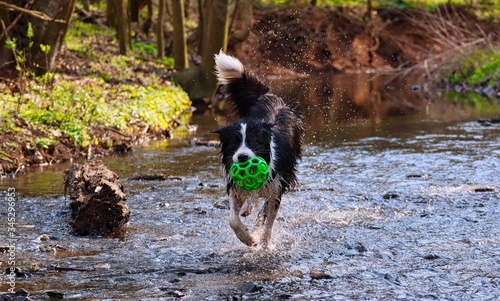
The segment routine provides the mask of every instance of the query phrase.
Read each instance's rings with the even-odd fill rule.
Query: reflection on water
[[[275,248],[271,253],[248,249],[237,240],[229,227],[225,191],[217,148],[190,145],[191,138],[216,139],[209,131],[220,126],[224,117],[210,113],[193,116],[192,123],[200,125],[197,133],[138,146],[131,154],[103,158],[105,164],[122,178],[132,217],[122,233],[113,238],[91,238],[68,235],[70,214],[68,201],[62,195],[62,172],[69,164],[28,168],[15,177],[0,180],[0,191],[13,186],[20,193],[16,208],[18,215],[18,265],[27,271],[35,262],[42,270],[17,280],[17,285],[31,292],[34,300],[50,300],[48,292],[61,292],[67,300],[160,300],[404,300],[449,299],[498,300],[498,262],[500,229],[499,192],[500,126],[483,127],[473,119],[499,114],[498,103],[486,103],[486,109],[433,99],[424,94],[409,91],[415,83],[379,77],[370,82],[371,75],[344,75],[271,82],[274,93],[301,100],[307,121],[306,144],[299,168],[300,187],[284,197],[275,228]],[[182,176],[183,181],[131,181],[130,177],[154,174]],[[6,203],[0,192],[0,221],[5,222]],[[53,240],[45,242],[38,239],[41,234],[48,234]],[[250,282],[250,291],[241,290],[241,285]],[[7,291],[7,285],[2,281],[0,291]],[[1,267],[6,261],[5,255],[0,255]],[[6,234],[1,227],[0,242]]]
[[[498,101],[475,95],[474,100],[470,101],[464,99],[460,102],[452,102],[439,93],[431,94],[423,91],[417,76],[409,76],[404,78],[391,75],[357,74],[338,74],[328,76],[312,77],[290,80],[282,80],[276,79],[270,82],[272,92],[290,101],[301,101],[309,132],[308,141],[313,143],[319,141],[343,141],[343,140],[397,132],[401,130],[400,125],[409,124],[414,127],[418,127],[419,120],[424,119],[430,120],[435,119],[445,121],[459,121],[476,119],[491,114],[498,114],[500,107]],[[389,127],[387,123],[397,120],[397,116],[405,119],[400,122],[393,122]]]
[[[404,79],[381,75],[375,76],[371,74],[344,74],[319,77],[312,77],[285,82],[271,83],[274,92],[285,97],[295,96],[307,108],[305,112],[311,126],[319,128],[325,124],[338,124],[351,123],[357,121],[367,121],[373,123],[379,123],[384,117],[408,115],[419,113],[426,110],[426,101],[417,93],[411,92],[411,79]]]

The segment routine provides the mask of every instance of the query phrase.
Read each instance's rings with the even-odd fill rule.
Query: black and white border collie
[[[224,94],[225,103],[229,108],[235,122],[213,131],[219,134],[221,143],[221,157],[227,179],[227,192],[229,196],[230,208],[230,225],[239,240],[251,247],[259,244],[266,249],[270,247],[273,224],[280,206],[282,195],[293,187],[297,182],[296,167],[301,155],[304,128],[302,115],[297,105],[287,104],[279,97],[270,93],[268,87],[254,74],[245,69],[239,60],[222,52],[215,55],[216,73],[221,90]],[[264,158],[269,167],[270,173],[268,182],[258,190],[246,191],[236,185],[230,177],[230,168],[233,162],[242,162],[256,156]],[[239,218],[249,216],[253,205],[257,203],[260,198],[264,199],[264,205],[258,214],[254,228],[251,233]]]

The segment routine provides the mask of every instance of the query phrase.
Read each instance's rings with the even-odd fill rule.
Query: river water
[[[192,145],[192,139],[207,140],[218,138],[209,132],[224,123],[224,116],[210,112],[193,116],[191,123],[199,126],[196,132],[186,134],[180,130],[177,137],[167,141],[157,141],[138,146],[131,154],[103,158],[104,164],[122,178],[132,217],[124,230],[112,237],[79,237],[68,234],[70,215],[69,202],[63,194],[62,172],[69,164],[30,168],[15,177],[0,180],[1,197],[5,200],[7,188],[14,187],[17,193],[16,264],[23,272],[16,279],[16,289],[25,288],[34,300],[52,300],[56,297],[72,300],[497,300],[500,296],[500,125],[483,126],[477,119],[499,116],[499,101],[473,98],[455,102],[420,90],[417,82],[360,74],[272,81],[273,93],[301,101],[307,121],[306,143],[300,169],[300,185],[284,197],[274,230],[272,251],[249,249],[237,240],[228,224],[227,199],[216,147]],[[132,177],[152,174],[181,176],[182,180],[150,181],[133,181]],[[0,204],[1,238],[6,238],[7,204],[3,200]],[[2,269],[8,267],[7,255],[0,256]],[[0,291],[7,291],[9,285],[3,280]],[[50,241],[39,240],[42,234],[49,235]]]

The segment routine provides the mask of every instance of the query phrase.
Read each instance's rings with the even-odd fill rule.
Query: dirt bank
[[[387,8],[374,10],[369,14],[363,11],[364,7],[356,9],[351,8],[323,9],[310,7],[302,10],[292,9],[258,10],[254,11],[253,29],[243,43],[232,39],[228,51],[234,54],[253,69],[261,73],[278,76],[329,72],[371,70],[391,70],[408,68],[429,59],[429,64],[436,64],[442,61],[441,55],[453,49],[457,51],[466,48],[465,44],[484,39],[487,32],[488,41],[498,41],[500,31],[492,24],[480,19],[470,11],[463,8],[451,7],[440,7],[438,12],[428,12],[411,9]]]

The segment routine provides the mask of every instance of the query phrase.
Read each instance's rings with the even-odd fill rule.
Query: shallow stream
[[[300,169],[300,185],[284,197],[274,230],[274,250],[249,249],[237,240],[228,224],[227,199],[216,147],[194,146],[191,139],[208,140],[218,138],[208,132],[224,123],[224,117],[211,112],[193,116],[191,123],[198,125],[197,132],[139,146],[131,154],[102,158],[107,167],[117,173],[123,181],[132,218],[123,231],[113,237],[103,238],[73,236],[68,234],[70,215],[69,202],[63,194],[63,171],[69,164],[30,168],[15,177],[0,180],[0,198],[6,199],[5,193],[10,186],[17,191],[17,265],[22,271],[16,279],[16,288],[25,288],[34,300],[48,300],[61,296],[66,300],[422,300],[499,300],[500,294],[500,124],[485,126],[476,120],[498,116],[500,110],[497,100],[468,100],[459,104],[409,90],[420,90],[411,82],[390,81],[386,76],[372,79],[370,75],[345,75],[331,77],[272,81],[273,91],[287,98],[296,98],[302,102],[307,122],[306,143]],[[152,174],[181,176],[182,180],[150,181],[131,181],[131,177]],[[0,204],[1,237],[7,237],[6,226],[7,203],[2,200]],[[7,256],[0,256],[2,269],[7,267]],[[52,240],[40,241],[41,234],[47,234]],[[8,285],[3,280],[0,291],[7,291]]]

